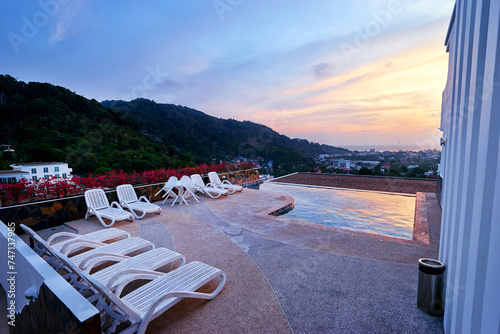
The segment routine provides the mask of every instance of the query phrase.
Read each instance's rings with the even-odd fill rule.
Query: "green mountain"
[[[294,163],[298,164],[309,162],[311,157],[320,154],[345,153],[349,150],[331,146],[314,143],[301,139],[292,139],[273,130],[267,126],[248,121],[239,121],[232,119],[221,119],[187,107],[170,104],[161,104],[145,99],[137,99],[130,102],[118,101],[102,101],[103,105],[120,111],[134,119],[147,133],[158,140],[174,145],[182,151],[186,151],[203,161],[209,161],[214,158],[221,159],[227,156],[231,157],[242,156],[249,158],[255,158],[260,157],[282,163]]]
[[[76,174],[103,172],[113,169],[129,171],[168,167],[177,167],[195,163],[193,158],[176,151],[174,146],[163,143],[154,142],[150,137],[143,134],[135,121],[121,112],[105,107],[95,100],[89,100],[72,92],[65,88],[45,83],[32,82],[28,83],[18,81],[9,75],[0,75],[0,144],[10,144],[16,153],[0,153],[0,169],[11,169],[10,164],[22,162],[51,161],[66,161]]]
[[[137,99],[131,102],[115,101],[98,102],[94,99],[90,100],[76,94],[65,88],[45,83],[19,81],[8,75],[0,75],[0,144],[10,144],[16,153],[0,153],[0,169],[9,169],[12,163],[47,161],[65,161],[72,167],[75,174],[102,173],[110,170],[139,171],[150,169],[187,166],[197,163],[208,163],[238,156],[250,158],[262,157],[265,161],[272,160],[275,166],[281,166],[282,172],[300,169],[305,170],[314,166],[313,156],[324,153],[345,153],[349,150],[286,137],[265,126],[251,122],[217,118],[191,108],[169,104],[160,104],[144,99]]]

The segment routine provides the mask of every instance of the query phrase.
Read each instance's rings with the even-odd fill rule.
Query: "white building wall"
[[[35,175],[37,179],[43,179],[47,176],[57,176],[62,177],[66,174],[66,177],[71,177],[72,168],[69,168],[67,163],[58,163],[50,162],[48,163],[32,163],[11,165],[15,170],[19,170],[24,171],[30,173],[29,179],[32,179]],[[36,169],[36,173],[33,173],[33,168]],[[43,171],[46,169],[48,171]],[[58,170],[55,169],[58,168]]]
[[[25,179],[29,179],[29,174],[20,172],[6,173],[4,171],[0,171],[3,173],[0,173],[0,183],[9,183],[11,182],[13,178],[16,182],[24,178]]]
[[[446,333],[500,333],[500,157],[498,151],[500,143],[500,55],[499,47],[500,17],[500,0],[457,0],[455,14],[447,40],[449,51],[449,69],[448,80],[443,97],[441,126],[446,143],[443,149],[441,165],[443,173],[442,216],[440,259],[447,266],[444,324]]]

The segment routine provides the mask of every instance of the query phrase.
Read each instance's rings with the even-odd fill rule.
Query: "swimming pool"
[[[364,191],[337,189],[309,186],[275,183],[269,182],[260,185],[260,189],[283,193],[294,197],[294,209],[286,214],[286,217],[300,219],[315,223],[362,232],[377,234],[412,240],[416,199],[415,195],[382,193],[370,191]]]

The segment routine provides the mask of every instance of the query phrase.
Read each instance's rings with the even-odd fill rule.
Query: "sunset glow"
[[[90,1],[75,0],[49,9],[35,3],[26,6],[11,1],[1,13],[3,42],[0,52],[3,74],[9,74],[23,81],[41,81],[63,86],[77,93],[99,101],[112,99],[131,100],[139,97],[191,107],[217,117],[248,120],[264,124],[285,135],[337,146],[370,144],[438,146],[438,132],[442,92],[445,84],[448,58],[443,44],[454,1],[424,2],[402,1],[335,1],[317,0],[310,3],[280,0],[269,3],[235,2],[219,8],[209,1],[197,4],[162,2],[154,5],[131,3],[126,6]],[[48,20],[35,21],[44,15]]]

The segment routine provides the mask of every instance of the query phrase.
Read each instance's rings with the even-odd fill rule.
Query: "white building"
[[[500,153],[500,1],[480,0],[457,0],[445,42],[449,54],[448,77],[442,103],[441,126],[443,132],[441,164],[438,171],[443,178],[442,197],[442,220],[439,259],[446,265],[445,278],[445,299],[443,325],[446,333],[500,333]]]
[[[9,170],[0,170],[0,184],[7,183],[7,184],[11,184],[16,182],[24,178],[25,179],[29,179],[29,174],[28,172]]]
[[[342,168],[350,169],[351,167],[351,162],[350,160],[338,159],[333,159],[332,161],[331,159],[332,165],[332,166]]]
[[[69,168],[67,163],[57,162],[42,162],[38,163],[14,164],[10,166],[13,167],[14,171],[20,171],[30,173],[25,177],[32,180],[47,179],[51,176],[58,177],[71,177],[72,168]]]

